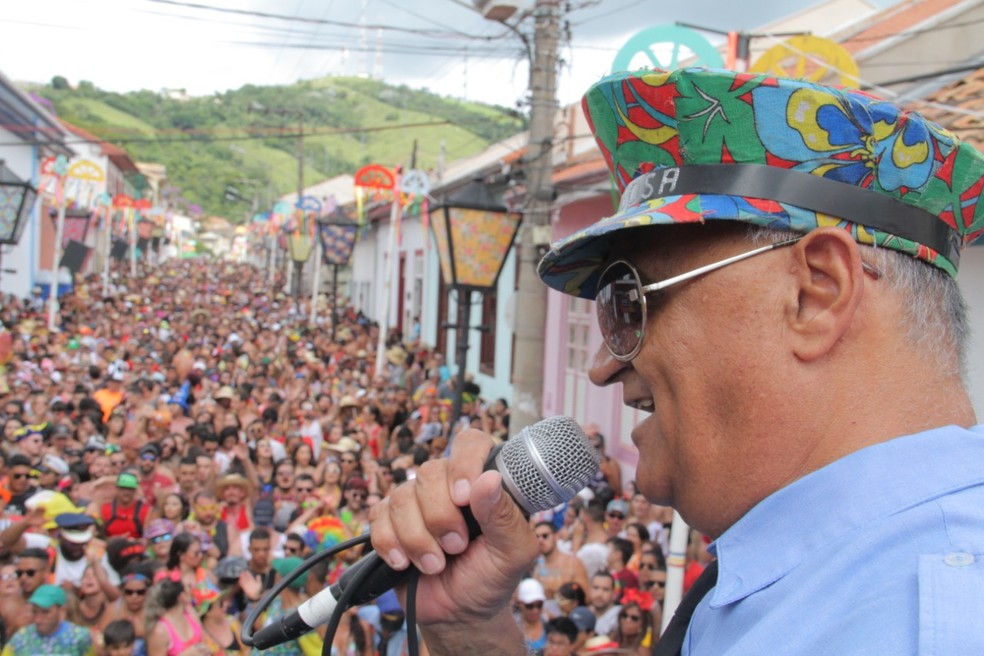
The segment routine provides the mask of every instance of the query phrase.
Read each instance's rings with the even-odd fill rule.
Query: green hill
[[[367,79],[336,77],[305,81],[286,86],[248,86],[211,96],[177,99],[146,90],[121,94],[103,91],[84,81],[72,89],[58,76],[50,84],[30,90],[50,101],[59,117],[125,149],[134,161],[163,163],[167,168],[170,183],[188,203],[199,205],[206,213],[241,221],[255,196],[260,210],[269,209],[276,197],[296,190],[298,173],[298,136],[302,120],[304,129],[304,181],[306,186],[343,173],[353,173],[368,163],[409,167],[414,152],[418,169],[435,169],[443,148],[447,163],[474,154],[494,142],[525,129],[525,119],[504,108],[464,102],[423,91]],[[241,199],[225,193],[230,185],[238,190]],[[144,186],[142,179],[136,179],[138,189]]]

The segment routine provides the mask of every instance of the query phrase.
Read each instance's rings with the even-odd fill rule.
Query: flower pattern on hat
[[[805,173],[868,191],[917,208],[928,221],[941,220],[952,230],[954,240],[966,245],[984,232],[984,203],[978,202],[984,187],[984,156],[946,130],[918,115],[864,92],[824,86],[810,82],[722,70],[691,68],[669,72],[657,70],[615,73],[595,84],[583,98],[584,111],[619,192],[640,176],[662,168],[701,165],[750,164]],[[775,229],[805,232],[824,226],[844,227],[858,242],[906,252],[955,276],[958,262],[922,243],[882,230],[851,222],[805,205],[727,193],[684,193],[656,198],[624,199],[617,213],[556,242],[540,264],[539,273],[548,286],[570,294],[593,299],[599,267],[608,259],[611,233],[644,226],[722,220],[737,220]]]

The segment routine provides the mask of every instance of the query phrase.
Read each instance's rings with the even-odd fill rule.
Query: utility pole
[[[523,309],[516,314],[511,425],[515,431],[542,419],[544,336],[546,321],[547,289],[536,276],[536,267],[541,256],[541,249],[550,242],[550,210],[554,191],[552,181],[554,122],[557,110],[556,87],[558,56],[560,4],[558,0],[537,0],[534,9],[535,24],[532,69],[530,74],[531,104],[529,139],[525,161],[526,187],[523,222],[517,239],[518,275],[518,289],[515,307]]]

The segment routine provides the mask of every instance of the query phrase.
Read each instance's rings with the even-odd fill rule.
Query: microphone
[[[502,477],[503,488],[526,515],[553,508],[573,498],[591,479],[600,467],[597,452],[578,424],[569,417],[560,416],[546,419],[525,428],[517,435],[492,449],[484,470],[497,470]],[[253,647],[263,650],[297,638],[329,621],[338,606],[338,601],[352,580],[365,568],[373,569],[358,590],[354,591],[350,605],[363,605],[405,581],[414,566],[401,571],[392,570],[375,552],[370,552],[344,573],[336,583],[313,596],[293,611],[256,632],[253,638]],[[470,540],[476,538],[482,532],[467,506],[462,511],[469,529]]]

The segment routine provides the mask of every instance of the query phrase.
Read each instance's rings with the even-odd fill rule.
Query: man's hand
[[[257,579],[247,570],[241,573],[238,580],[239,584],[247,598],[253,601],[259,600],[263,592],[263,582]]]
[[[415,479],[399,486],[371,511],[371,533],[373,547],[392,568],[402,571],[411,563],[422,572],[417,595],[418,623],[467,635],[468,629],[462,630],[461,622],[480,627],[503,626],[500,620],[508,614],[508,603],[515,588],[537,553],[537,543],[521,510],[502,489],[500,473],[493,471],[483,472],[485,461],[493,445],[492,439],[479,431],[466,430],[455,438],[449,458],[429,461],[419,468]],[[468,530],[460,508],[469,506],[483,534],[469,543]]]
[[[102,539],[94,538],[86,545],[85,552],[85,557],[87,562],[91,564],[99,563],[106,552],[106,544]]]
[[[44,505],[39,505],[32,509],[28,510],[24,516],[24,520],[31,528],[38,529],[42,528],[47,521],[49,521],[46,515],[46,510]]]

